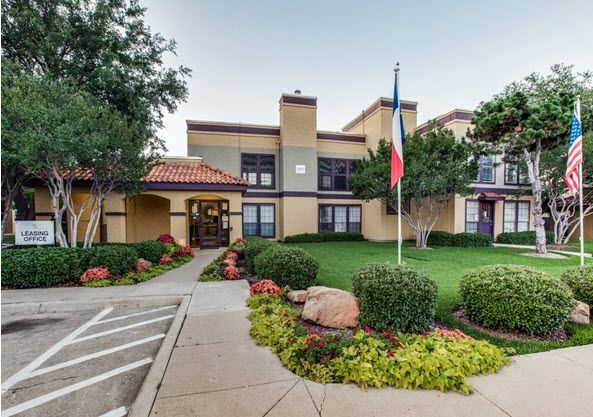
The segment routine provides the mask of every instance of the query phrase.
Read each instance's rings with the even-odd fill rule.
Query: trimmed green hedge
[[[459,233],[454,235],[453,240],[453,246],[460,247],[472,247],[476,248],[481,247],[488,247],[492,246],[493,242],[492,236],[488,234],[482,233]]]
[[[506,244],[529,245],[535,245],[536,241],[536,236],[535,231],[524,231],[522,232],[512,232],[502,233],[497,236],[497,243]],[[546,231],[546,244],[553,244],[555,236],[553,232],[549,231]]]
[[[161,260],[162,255],[166,253],[165,245],[160,242],[152,240],[146,240],[136,243],[132,244],[132,247],[138,252],[138,256],[152,263],[157,263]]]
[[[307,252],[301,248],[277,245],[273,245],[258,255],[255,259],[255,269],[259,280],[268,279],[273,281],[282,288],[288,284],[294,290],[302,290],[315,285],[319,266],[319,262]]]
[[[270,241],[257,237],[250,237],[247,241],[245,245],[245,256],[246,264],[247,268],[250,273],[254,274],[256,269],[255,266],[255,258],[261,253],[270,247],[278,245],[276,242]]]
[[[425,274],[408,266],[385,263],[371,263],[359,269],[352,279],[353,292],[361,301],[361,311],[358,317],[361,327],[368,326],[379,331],[387,331],[391,326],[391,331],[412,332],[418,332],[427,329],[434,320],[436,301],[438,291],[436,283]]]
[[[564,326],[574,307],[571,291],[560,279],[537,270],[522,266],[512,265],[491,265],[478,268],[471,271],[462,277],[460,284],[461,305],[468,316],[486,326],[495,326],[503,330],[525,332],[531,334],[546,335],[554,332]]]
[[[364,241],[364,237],[361,233],[347,232],[326,232],[322,233],[306,233],[289,236],[285,237],[285,243],[309,243],[332,242],[355,241]]]
[[[427,246],[453,246],[453,240],[454,234],[444,231],[431,231],[428,237],[427,242]]]
[[[589,305],[593,310],[593,264],[587,264],[589,265],[574,267],[569,269],[562,274],[561,278],[571,289],[574,295],[575,299]]]
[[[108,269],[111,274],[116,275],[124,274],[135,269],[139,256],[137,251],[131,245],[109,245],[88,249],[82,249],[81,265],[86,270],[98,266],[102,266]]]

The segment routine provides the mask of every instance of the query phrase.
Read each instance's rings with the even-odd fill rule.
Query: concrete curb
[[[2,304],[1,311],[3,316],[27,314],[55,313],[82,310],[87,310],[102,309],[107,307],[124,308],[155,306],[156,307],[183,303],[188,296],[142,296],[140,297],[117,298],[107,299],[96,299],[72,301],[62,301]]]
[[[178,337],[184,322],[192,296],[184,296],[178,309],[176,315],[166,336],[158,352],[137,396],[128,413],[128,417],[148,417],[151,411],[167,367]]]

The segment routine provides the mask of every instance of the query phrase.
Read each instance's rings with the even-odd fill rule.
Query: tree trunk
[[[31,208],[27,201],[21,188],[14,198],[14,202],[17,216],[15,217],[19,220],[35,220],[35,215],[34,204]]]
[[[533,201],[533,207],[534,223],[536,238],[535,246],[537,254],[547,254],[545,228],[545,223],[543,218],[542,201],[542,190],[541,181],[539,177],[539,159],[541,151],[541,142],[538,138],[535,149],[533,161],[529,152],[524,148],[524,155],[527,166],[530,179],[532,185]]]

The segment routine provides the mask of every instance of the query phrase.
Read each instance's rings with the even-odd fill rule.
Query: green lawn
[[[462,248],[446,247],[424,250],[415,249],[405,242],[402,257],[404,262],[426,272],[436,281],[439,288],[437,311],[437,320],[458,328],[476,338],[485,339],[504,347],[512,347],[522,354],[569,346],[593,343],[593,324],[585,326],[570,325],[568,329],[572,337],[565,343],[549,342],[516,342],[493,337],[470,328],[452,316],[451,311],[459,302],[458,286],[461,276],[470,269],[489,264],[514,264],[534,267],[558,276],[567,268],[579,265],[579,257],[575,256],[560,260],[528,257],[517,255],[525,249],[507,248]],[[336,242],[334,243],[317,243],[295,244],[311,253],[321,264],[317,284],[352,291],[351,277],[359,267],[371,262],[397,262],[396,244],[379,242]],[[587,258],[585,262],[593,262]]]
[[[584,245],[584,252],[587,253],[593,253],[593,241],[591,240],[585,240]],[[572,241],[569,241],[568,244],[577,247],[579,251],[580,249],[580,241],[576,240]]]

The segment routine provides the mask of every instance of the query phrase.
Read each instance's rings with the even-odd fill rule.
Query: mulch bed
[[[462,322],[482,332],[490,335],[510,340],[523,341],[541,341],[546,342],[553,341],[562,342],[568,340],[569,336],[565,329],[561,329],[551,334],[540,336],[517,332],[506,332],[494,327],[489,327],[481,325],[467,316],[463,310],[453,310],[453,316]]]
[[[572,245],[552,244],[548,244],[546,247],[551,250],[565,251],[574,252],[580,252],[580,247],[577,247]]]
[[[519,255],[524,256],[541,258],[556,259],[566,259],[569,257],[559,254],[550,252],[546,254],[542,254],[535,252],[521,252],[523,253],[519,253]]]

